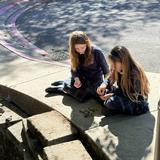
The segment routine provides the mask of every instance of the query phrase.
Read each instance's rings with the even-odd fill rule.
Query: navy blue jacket
[[[93,59],[93,63],[87,66],[84,66],[84,61],[85,55],[83,54],[79,55],[79,63],[80,63],[76,71],[71,70],[71,73],[73,78],[77,77],[81,78],[79,77],[83,77],[85,78],[92,83],[102,83],[104,78],[103,79],[104,75],[108,74],[109,70],[109,68],[103,53],[98,47],[94,46],[92,48]]]

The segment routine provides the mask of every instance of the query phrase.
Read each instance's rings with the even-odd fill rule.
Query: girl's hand
[[[104,96],[100,96],[100,98],[104,101],[108,100],[112,95],[113,97],[113,93],[110,93],[106,94]]]
[[[101,96],[103,96],[105,94],[106,86],[107,88],[106,84],[102,83],[97,89],[97,94]]]
[[[77,77],[75,78],[74,87],[79,88],[80,88],[82,84],[81,83],[80,79]]]

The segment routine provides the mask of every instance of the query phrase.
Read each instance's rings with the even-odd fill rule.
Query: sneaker
[[[52,86],[56,86],[65,84],[64,83],[64,81],[57,81],[55,82],[54,82],[50,85]]]
[[[59,85],[61,86],[52,86],[45,89],[45,92],[50,93],[58,93],[63,92],[63,85]]]

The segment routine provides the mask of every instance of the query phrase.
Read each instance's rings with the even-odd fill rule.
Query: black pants
[[[102,81],[93,82],[89,81],[83,77],[80,78],[80,80],[82,84],[83,85],[79,88],[74,87],[74,80],[72,77],[64,81],[64,89],[63,89],[66,94],[68,94],[76,99],[81,102],[83,102],[93,97],[101,103],[103,103],[103,101],[101,100],[96,92],[97,88],[102,82]]]
[[[107,116],[108,115],[112,115],[122,113],[122,114],[133,115],[138,115],[143,114],[149,111],[148,102],[144,98],[140,98],[139,101],[135,102],[131,101],[128,97],[122,95],[118,95],[114,94],[114,95],[104,102],[104,106],[102,110],[102,113]]]

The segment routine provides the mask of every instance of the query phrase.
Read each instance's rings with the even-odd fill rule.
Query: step
[[[38,100],[34,99],[34,98],[22,93],[12,89],[6,86],[0,85],[0,97],[2,97],[6,100],[13,103],[20,109],[27,114],[31,116],[32,115],[38,114],[50,111],[53,109],[44,103]]]
[[[75,141],[71,141],[55,145],[54,145],[47,147],[44,148],[44,160],[72,160],[70,159],[77,160],[92,160],[92,159],[88,153],[85,149],[81,142],[78,140],[73,140]]]
[[[14,158],[18,160],[20,159],[21,160],[23,159],[25,149],[23,145],[22,132],[22,119],[28,116],[21,111],[17,109],[14,105],[7,102],[3,100],[1,100],[1,104],[0,108],[1,108],[5,111],[0,117],[0,126],[1,138],[0,147],[2,147],[4,152],[10,152],[6,155],[5,155],[1,152],[2,155],[0,157],[0,159],[10,158]],[[27,160],[33,160],[31,159],[24,159]],[[1,157],[2,156],[2,158]]]
[[[66,160],[75,159],[82,160],[80,159],[86,160],[90,160],[91,158],[90,156],[82,144],[79,140],[75,140],[61,143],[48,146],[43,148],[44,147],[40,145],[37,140],[38,138],[38,136],[32,135],[32,138],[28,131],[28,128],[27,123],[24,119],[23,124],[23,125],[25,132],[26,139],[27,141],[27,145],[28,145],[30,150],[32,153],[32,154],[36,160],[54,160],[61,159],[61,160],[65,159]]]
[[[13,124],[22,120],[22,116],[26,116],[22,113],[19,115],[18,113],[14,112],[14,110],[12,104],[10,104],[7,102],[3,100],[1,100],[0,103],[0,108],[4,110],[4,112],[0,117],[0,126],[7,126],[5,127],[10,126]]]
[[[109,122],[108,123],[107,118],[102,119],[100,126],[86,131],[84,136],[87,136],[86,140],[90,143],[93,150],[97,153],[100,158],[101,159],[118,160],[116,159],[129,160],[141,160],[139,159],[148,160],[154,160],[155,156],[155,152],[156,148],[155,147],[157,128],[157,111],[155,111],[150,113],[139,116],[133,117],[129,116],[127,117],[121,116],[121,120],[115,116],[112,117],[115,119],[114,124],[113,122]]]
[[[21,158],[22,156],[24,160],[34,160],[32,155],[28,149],[28,147],[24,142],[23,132],[23,128],[22,121],[18,122],[15,124],[9,127],[8,127],[7,131],[8,129],[8,136],[10,140],[14,145],[14,148],[16,148],[21,156]]]
[[[76,138],[77,132],[77,131],[73,125],[64,117],[59,113],[56,111],[50,111],[52,112],[48,112],[37,115],[32,116],[27,119],[27,126],[30,132],[38,138],[36,139],[39,139],[43,147],[52,145],[68,141],[70,141]]]
[[[23,149],[21,143],[20,144],[18,140],[17,142],[17,140],[10,131],[7,130],[7,128],[0,126],[0,159],[3,160],[11,159],[22,160],[23,158]]]
[[[24,138],[23,141],[23,142],[26,147],[26,154],[24,154],[24,157],[29,155],[29,156],[34,158],[34,160],[42,160],[41,156],[41,152],[43,152],[43,148],[40,144],[37,138],[38,137],[35,137],[32,135],[30,133],[27,126],[27,121],[25,118],[22,123],[23,125],[23,133],[22,133]]]
[[[7,131],[8,130],[10,136],[8,137],[10,137],[12,142],[14,143],[16,148],[19,149],[23,154],[23,149],[24,149],[23,145],[22,132],[22,121],[18,122],[15,124],[9,127],[8,127]]]

